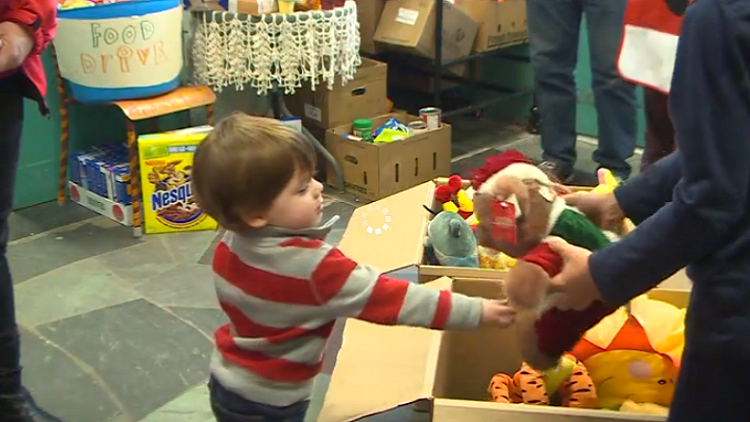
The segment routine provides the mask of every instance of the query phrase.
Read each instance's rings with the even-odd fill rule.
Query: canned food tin
[[[412,134],[416,134],[420,133],[425,132],[428,130],[427,125],[424,121],[420,120],[415,120],[417,121],[413,121],[408,124],[409,129]]]
[[[433,130],[438,129],[441,125],[441,109],[434,107],[428,107],[420,109],[419,114],[420,118],[426,125],[428,130]]]

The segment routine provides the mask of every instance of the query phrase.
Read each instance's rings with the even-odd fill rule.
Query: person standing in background
[[[624,78],[632,83],[643,86],[646,125],[645,144],[641,162],[641,172],[645,171],[652,164],[675,150],[675,131],[668,110],[669,92],[676,54],[677,43],[684,15],[688,5],[693,0],[629,0],[625,14],[624,37],[618,62],[618,66]]]
[[[668,110],[668,95],[655,89],[643,86],[646,127],[645,140],[645,145],[641,159],[640,172],[646,171],[652,164],[673,152],[675,148],[675,133]]]
[[[637,129],[637,107],[635,86],[622,79],[618,73],[616,63],[622,37],[623,18],[627,0],[527,0],[527,14],[531,63],[535,78],[536,91],[541,119],[541,141],[544,161],[540,167],[552,173],[562,182],[581,184],[596,184],[596,178],[593,174],[584,181],[571,180],[576,160],[576,118],[577,92],[574,74],[577,63],[579,39],[582,17],[586,16],[593,82],[594,103],[596,107],[599,138],[598,146],[592,157],[600,167],[609,168],[618,178],[627,179],[632,171],[626,160],[634,154]]]
[[[12,210],[15,178],[19,157],[24,108],[24,97],[35,100],[43,114],[49,113],[44,98],[46,91],[46,81],[40,55],[55,35],[57,0],[1,0],[0,5],[0,422],[62,422],[37,406],[29,392],[21,385],[20,338],[16,323],[13,284],[6,255],[9,236],[8,218]]]

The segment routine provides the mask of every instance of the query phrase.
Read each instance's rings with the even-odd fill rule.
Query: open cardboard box
[[[440,184],[446,183],[447,179],[440,178],[416,186],[412,188],[355,209],[340,244],[340,248],[356,261],[372,265],[384,273],[416,265],[420,282],[430,281],[445,276],[466,279],[503,279],[505,272],[499,270],[428,265],[423,263],[424,251],[424,240],[428,224],[433,215],[425,209],[424,205],[438,212],[443,207],[434,200],[435,188]],[[467,187],[469,182],[465,181]]]
[[[512,373],[518,370],[522,362],[512,329],[486,328],[475,330],[441,332],[409,327],[388,327],[351,319],[345,325],[342,345],[318,422],[344,422],[383,412],[405,404],[416,403],[430,411],[432,422],[629,422],[664,421],[664,417],[603,410],[532,406],[490,403],[486,390],[491,377],[498,372]],[[445,277],[426,284],[435,288],[448,288],[467,295],[494,298],[502,297],[502,283],[496,280],[452,279]],[[668,302],[682,308],[687,306],[689,294],[687,290],[655,289],[648,295],[652,298]],[[688,285],[683,271],[671,278],[683,278],[670,283],[684,286]]]
[[[447,178],[438,178],[355,209],[342,239],[340,246],[352,259],[372,265],[384,273],[416,265],[420,282],[426,282],[445,276],[464,279],[502,279],[506,273],[502,270],[429,265],[424,263],[424,240],[429,222],[433,215],[425,209],[424,205],[437,212],[442,211],[442,205],[434,200],[435,188],[439,185],[447,183]],[[570,187],[574,191],[591,190],[584,187]],[[471,182],[464,180],[464,188],[468,188]]]

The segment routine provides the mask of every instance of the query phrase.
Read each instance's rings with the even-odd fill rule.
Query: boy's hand
[[[515,321],[516,311],[508,304],[507,300],[495,300],[483,299],[482,316],[482,324],[487,325],[493,325],[505,328],[509,327]]]

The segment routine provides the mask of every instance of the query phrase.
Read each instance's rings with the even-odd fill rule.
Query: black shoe
[[[54,416],[38,406],[29,391],[24,386],[22,389],[23,405],[22,403],[23,410],[26,414],[25,416],[27,420],[21,419],[25,422],[63,422],[62,420]]]
[[[574,186],[589,187],[595,187],[599,185],[598,175],[592,173],[581,171],[575,171],[567,178],[566,184]]]
[[[62,420],[54,416],[37,406],[37,405],[30,393],[23,387],[21,394],[17,394],[12,396],[0,396],[0,402],[2,406],[2,410],[0,410],[0,421],[5,422],[62,422]]]

